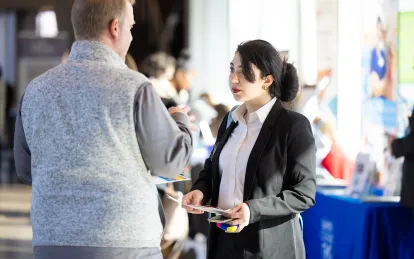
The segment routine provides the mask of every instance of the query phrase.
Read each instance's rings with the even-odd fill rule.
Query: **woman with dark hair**
[[[297,72],[293,65],[287,62],[271,44],[262,40],[254,40],[240,44],[230,65],[229,85],[235,99],[244,103],[226,115],[220,127],[216,143],[210,157],[205,162],[204,169],[188,194],[183,197],[183,206],[191,213],[204,213],[201,211],[192,209],[185,205],[203,205],[207,204],[229,210],[224,216],[232,220],[226,224],[236,226],[225,231],[211,222],[210,226],[208,248],[208,258],[278,258],[288,259],[305,258],[305,251],[298,214],[312,207],[315,203],[316,184],[315,179],[316,148],[310,124],[304,116],[283,107],[282,102],[290,102],[295,98],[299,88]],[[227,121],[231,122],[227,128]]]

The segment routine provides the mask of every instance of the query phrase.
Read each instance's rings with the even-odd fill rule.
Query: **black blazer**
[[[401,205],[407,207],[414,208],[414,131],[412,125],[411,127],[411,131],[408,135],[403,138],[397,139],[392,142],[392,152],[395,157],[399,157],[404,156],[403,169],[402,167],[401,197],[400,201]]]
[[[281,101],[277,100],[265,121],[249,157],[246,170],[244,190],[244,200],[250,208],[250,224],[239,233],[235,234],[237,246],[244,249],[244,258],[273,258],[282,259],[305,258],[305,253],[302,234],[297,215],[315,205],[316,183],[315,169],[316,159],[316,147],[310,124],[306,117],[298,113],[285,109],[282,105]],[[221,177],[219,173],[219,156],[227,141],[238,123],[234,122],[226,129],[227,115],[220,127],[215,147],[209,159],[205,161],[204,169],[191,189],[201,191],[204,195],[204,203],[217,207]],[[211,223],[208,242],[208,258],[213,258],[216,247],[217,234],[220,229]]]

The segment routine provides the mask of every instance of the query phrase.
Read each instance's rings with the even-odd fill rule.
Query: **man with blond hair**
[[[36,259],[68,258],[85,259],[161,258],[160,243],[163,231],[162,216],[159,212],[159,198],[151,175],[171,176],[183,171],[189,159],[192,149],[188,110],[174,107],[167,111],[147,78],[138,72],[128,69],[125,63],[125,57],[132,40],[131,29],[134,24],[133,9],[134,0],[75,0],[72,9],[72,19],[76,40],[71,49],[67,63],[55,67],[32,81],[21,98],[16,125],[14,153],[17,173],[22,181],[32,185],[31,219],[33,228],[33,245]]]

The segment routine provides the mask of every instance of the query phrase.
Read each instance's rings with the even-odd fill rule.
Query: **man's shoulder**
[[[126,68],[118,68],[101,66],[96,68],[99,70],[88,73],[88,77],[81,76],[80,80],[93,80],[98,76],[101,78],[107,78],[106,82],[110,83],[116,80],[119,85],[133,87],[138,87],[150,84],[150,80],[143,74],[133,70]],[[45,72],[32,80],[27,87],[26,91],[30,91],[32,89],[36,89],[40,87],[52,85],[57,80],[67,77],[71,77],[71,80],[74,80],[74,74],[76,71],[72,64],[61,64]],[[86,66],[85,68],[90,68],[90,66]],[[78,76],[76,80],[79,80]],[[79,69],[79,66],[76,68]]]
[[[134,70],[128,69],[118,69],[119,73],[122,74],[123,77],[128,80],[133,80],[133,81],[141,84],[150,83],[150,81],[146,76],[141,73]]]
[[[120,81],[118,83],[123,86],[121,87],[126,87],[135,91],[141,92],[140,90],[149,85],[151,85],[151,81],[144,75],[134,70],[128,69],[119,69],[119,71],[117,77]]]
[[[26,91],[31,89],[37,86],[46,85],[44,84],[55,79],[56,77],[56,75],[58,75],[62,65],[58,65],[58,66],[52,68],[43,73],[31,80],[28,86],[27,87]]]

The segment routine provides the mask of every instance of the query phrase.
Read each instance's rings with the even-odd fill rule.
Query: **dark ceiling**
[[[163,50],[168,52],[177,57],[180,51],[187,46],[187,42],[188,0],[137,0],[134,8],[134,12],[136,23],[132,31],[134,40],[129,51],[139,64],[147,55],[159,50]],[[69,40],[68,44],[72,43],[74,39],[73,32],[70,20],[70,11],[72,0],[0,0],[0,9],[7,9],[18,10],[18,18],[22,19],[25,15],[29,16],[43,7],[48,6],[52,7],[56,11],[58,22],[58,26],[60,30],[69,32]]]

